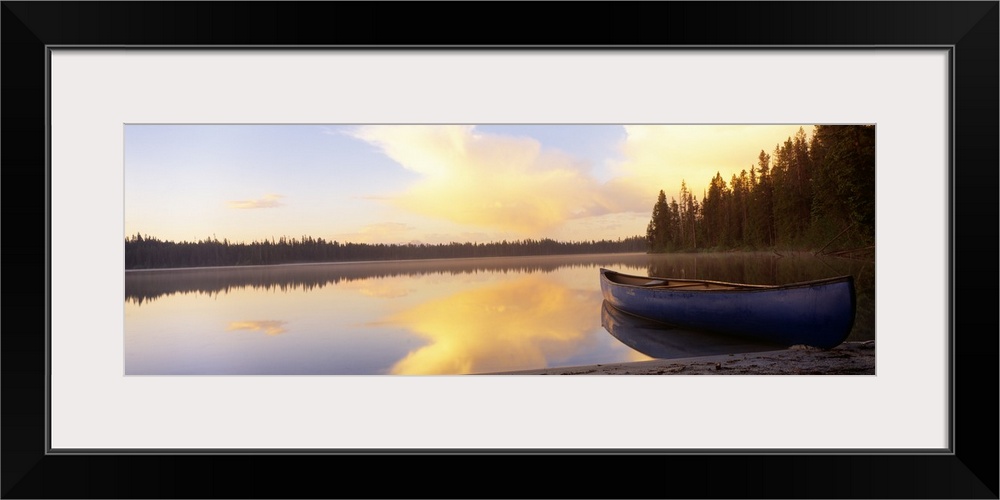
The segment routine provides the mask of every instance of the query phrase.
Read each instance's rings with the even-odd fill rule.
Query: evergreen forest
[[[828,253],[873,254],[875,237],[875,125],[816,125],[810,140],[802,128],[792,137],[776,145],[771,155],[761,149],[756,163],[732,175],[728,182],[718,171],[703,191],[700,201],[684,180],[680,187],[679,200],[672,197],[668,203],[664,190],[660,191],[653,208],[646,235],[648,252],[749,250],[760,249],[797,249]]]
[[[642,252],[646,250],[646,241],[641,235],[612,241],[608,240],[573,242],[561,242],[549,239],[536,240],[532,239],[486,243],[412,244],[372,244],[331,241],[305,236],[300,239],[283,237],[279,239],[238,243],[210,238],[194,242],[173,242],[136,234],[125,239],[125,269],[171,268],[330,262],[435,259],[611,253]]]

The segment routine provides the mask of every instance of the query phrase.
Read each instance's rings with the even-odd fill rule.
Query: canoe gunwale
[[[848,275],[777,285],[767,285],[739,283],[711,280],[631,275],[607,269],[601,268],[601,277],[611,285],[621,287],[628,287],[646,290],[662,290],[667,291],[675,289],[679,291],[704,293],[715,292],[738,292],[771,291],[810,287],[840,282],[849,281],[853,282],[853,276]],[[695,285],[700,284],[714,285],[720,288],[709,288],[700,290],[692,288],[633,283],[626,283],[613,279],[612,276],[620,276],[627,279],[684,283]]]

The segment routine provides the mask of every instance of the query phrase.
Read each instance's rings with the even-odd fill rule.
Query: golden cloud
[[[230,208],[241,209],[275,208],[283,205],[279,200],[283,197],[282,195],[272,194],[267,194],[263,198],[255,200],[242,200],[228,201],[227,203]]]
[[[355,136],[379,147],[404,167],[422,175],[422,179],[408,190],[392,198],[391,203],[410,212],[463,224],[513,231],[530,236],[538,236],[569,219],[608,212],[609,203],[601,193],[600,185],[586,173],[590,167],[561,152],[546,150],[535,139],[478,133],[472,126],[366,126],[357,130]]]

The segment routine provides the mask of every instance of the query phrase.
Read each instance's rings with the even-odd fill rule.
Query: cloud
[[[514,232],[528,236],[540,236],[569,219],[606,213],[612,209],[610,201],[603,195],[601,185],[587,173],[592,166],[559,151],[544,149],[535,139],[479,133],[473,126],[365,126],[355,131],[355,136],[382,149],[384,153],[407,169],[419,174],[423,177],[408,189],[390,198],[390,203],[409,212],[461,224]]]
[[[228,201],[227,203],[230,208],[239,209],[274,208],[285,205],[279,201],[284,196],[275,194],[267,194],[263,198],[255,200],[240,200]]]
[[[626,211],[579,219],[570,220],[557,231],[553,233],[551,237],[557,240],[576,240],[581,239],[579,235],[586,235],[585,239],[609,240],[613,241],[622,238],[634,236],[643,236],[649,221],[651,204],[647,207],[641,203],[637,203],[642,209],[637,211]],[[630,198],[638,197],[631,194]]]

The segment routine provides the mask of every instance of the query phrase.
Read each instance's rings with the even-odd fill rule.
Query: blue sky
[[[726,179],[755,163],[761,149],[768,153],[802,127],[810,134],[813,125],[425,125],[135,125],[125,125],[125,235],[141,234],[174,241],[195,241],[210,237],[240,241],[309,236],[330,240],[375,243],[419,243],[478,242],[548,237],[569,242],[643,235],[659,189],[676,198],[682,179],[699,197],[717,171]]]

